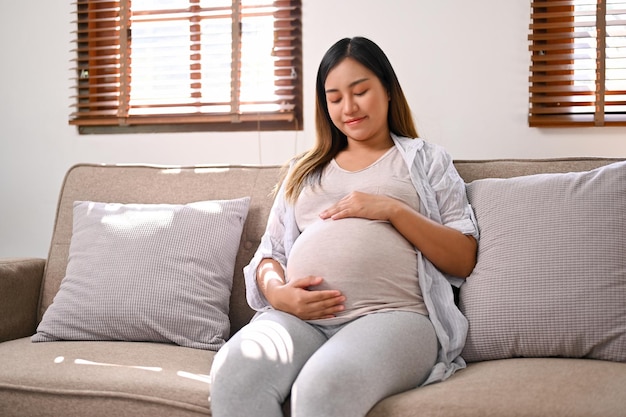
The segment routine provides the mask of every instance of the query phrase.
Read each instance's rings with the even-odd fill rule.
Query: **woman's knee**
[[[351,358],[344,357],[341,363],[336,363],[332,357],[326,356],[326,360],[316,357],[309,361],[303,368],[292,387],[291,401],[292,407],[292,417],[319,417],[364,415],[371,406],[367,404],[368,399],[363,397],[363,385],[369,383],[363,376],[363,368],[368,365]]]
[[[251,399],[257,404],[267,402],[274,404],[283,402],[290,392],[293,383],[305,362],[325,341],[325,337],[318,331],[295,317],[282,313],[273,311],[260,316],[236,333],[216,354],[211,371],[211,402],[228,403],[236,396],[241,396],[241,392],[255,392]]]
[[[250,323],[233,336],[215,355],[211,370],[211,382],[217,386],[229,386],[236,387],[240,390],[250,384],[254,385],[266,382],[284,380],[286,385],[294,379],[298,369],[292,369],[293,344],[290,334],[281,324],[271,320],[260,320]]]
[[[210,400],[213,416],[273,416],[282,415],[281,406],[289,394],[291,386],[297,370],[292,369],[293,364],[289,360],[289,343],[285,341],[285,336],[278,326],[269,322],[259,323],[253,322],[234,335],[215,355],[210,374]],[[255,393],[252,395],[242,395],[242,393]]]

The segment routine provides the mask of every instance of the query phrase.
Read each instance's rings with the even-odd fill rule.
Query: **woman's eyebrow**
[[[349,85],[350,88],[361,83],[369,80],[369,78],[364,78],[351,82]],[[325,92],[326,94],[340,91],[338,89],[332,88],[334,89],[329,89],[325,90]]]

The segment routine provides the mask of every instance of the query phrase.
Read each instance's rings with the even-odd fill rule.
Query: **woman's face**
[[[347,136],[349,140],[362,142],[367,141],[389,141],[389,129],[387,119],[389,104],[389,94],[375,74],[352,58],[347,58],[342,61],[329,72],[324,85],[328,110],[333,124]]]

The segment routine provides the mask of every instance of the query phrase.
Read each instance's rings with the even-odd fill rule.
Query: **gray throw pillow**
[[[626,163],[619,162],[587,172],[558,174],[543,174],[505,179],[481,179],[467,185],[468,198],[474,209],[481,235],[476,267],[461,288],[459,305],[469,321],[469,333],[462,355],[467,362],[516,357],[557,357],[590,358],[626,362]]]
[[[157,204],[115,204],[83,201],[74,203],[73,234],[71,239],[67,269],[59,290],[31,340],[35,342],[62,340],[101,340],[144,341],[172,343],[187,347],[211,350],[218,350],[228,337],[230,328],[228,313],[236,257],[249,206],[249,196],[240,199],[197,202],[183,205]]]

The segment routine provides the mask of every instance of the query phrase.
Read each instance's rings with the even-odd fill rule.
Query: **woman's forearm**
[[[392,225],[408,240],[431,262],[441,271],[454,276],[465,278],[471,273],[476,263],[477,241],[471,236],[463,234],[459,231],[433,221],[413,210],[404,204],[399,202],[394,208],[389,218]]]
[[[264,258],[259,264],[257,268],[257,283],[260,290],[269,302],[268,294],[273,286],[278,285],[283,285],[285,282],[285,276],[283,268],[276,260],[269,258]]]

